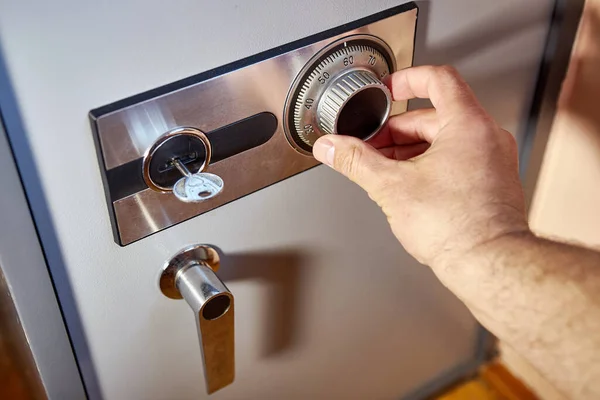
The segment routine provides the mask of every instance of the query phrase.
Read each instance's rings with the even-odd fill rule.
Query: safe
[[[493,340],[464,307],[433,275],[405,252],[390,231],[384,215],[360,188],[311,157],[312,144],[321,135],[347,133],[365,140],[377,133],[389,116],[428,105],[425,101],[393,102],[384,81],[391,73],[414,65],[451,64],[457,67],[495,119],[518,138],[525,169],[544,96],[547,58],[560,1],[437,0],[410,2],[392,0],[218,1],[20,1],[0,0],[0,77],[2,217],[0,259],[45,396],[56,399],[422,399],[468,375],[494,355]]]

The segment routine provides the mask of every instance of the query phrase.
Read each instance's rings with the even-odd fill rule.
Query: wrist
[[[507,287],[503,278],[507,272],[504,267],[513,265],[511,258],[533,245],[538,239],[528,228],[506,231],[489,240],[481,242],[467,251],[438,261],[431,268],[440,281],[451,291],[473,310],[478,309],[481,302],[485,303],[491,301],[502,293],[506,293]]]
[[[508,224],[494,224],[491,219],[485,228],[485,234],[482,229],[472,229],[473,235],[465,240],[465,243],[457,244],[454,249],[444,252],[434,259],[430,266],[434,270],[454,268],[465,264],[474,265],[478,265],[488,262],[504,252],[521,245],[521,243],[528,241],[536,237],[530,229],[528,223],[523,219],[516,218]]]

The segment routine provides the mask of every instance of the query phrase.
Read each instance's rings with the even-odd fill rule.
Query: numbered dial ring
[[[355,35],[336,41],[319,52],[303,69],[294,82],[287,99],[284,121],[286,135],[291,145],[302,154],[311,155],[314,142],[321,136],[328,134],[341,134],[355,136],[365,140],[376,134],[386,122],[390,112],[392,100],[390,92],[381,81],[395,69],[394,59],[388,46],[378,38],[367,35]]]

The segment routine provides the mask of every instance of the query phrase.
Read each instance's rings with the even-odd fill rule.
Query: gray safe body
[[[236,382],[213,395],[213,399],[386,399],[423,396],[429,388],[479,363],[481,329],[465,307],[437,281],[431,272],[405,253],[392,235],[381,212],[357,186],[325,167],[317,167],[124,247],[115,245],[87,113],[91,109],[208,70],[401,4],[397,1],[191,1],[145,1],[101,2],[62,0],[53,2],[0,0],[0,43],[13,103],[9,112],[5,95],[2,111],[58,297],[87,395],[94,399],[197,399],[206,397],[196,327],[186,304],[163,297],[156,284],[162,263],[183,247],[197,242],[217,246],[224,255],[220,275],[236,297]],[[525,129],[554,1],[433,0],[421,3],[414,64],[454,64],[463,74],[483,103],[503,127],[520,136]],[[77,398],[84,395],[73,369],[65,368],[44,382],[52,398]]]

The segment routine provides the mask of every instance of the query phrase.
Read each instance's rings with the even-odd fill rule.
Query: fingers
[[[401,70],[392,74],[388,81],[394,100],[401,101],[416,98],[429,98],[437,111],[443,126],[446,121],[454,116],[474,108],[482,109],[470,88],[453,67],[445,66],[420,66]]]
[[[328,135],[319,139],[315,144],[313,148],[313,153],[316,159],[332,167],[359,185],[369,193],[371,194],[377,191],[380,187],[384,173],[394,167],[395,162],[387,158],[368,144],[354,137],[339,135]]]
[[[409,111],[405,113],[391,117],[386,126],[379,134],[367,142],[373,146],[379,149],[396,145],[400,146],[409,144],[413,144],[423,142],[432,142],[439,130],[439,120],[435,109],[421,109],[419,110]]]
[[[389,120],[389,125],[395,144],[399,145],[423,141],[431,143],[436,134],[440,128],[439,118],[435,109],[422,109],[407,112],[393,117]],[[408,138],[415,139],[411,142],[405,139]]]
[[[411,159],[420,155],[424,153],[430,146],[430,144],[426,142],[423,142],[415,144],[398,146],[394,146],[381,148],[379,150],[382,154],[388,158],[393,159],[397,161],[403,161]]]

